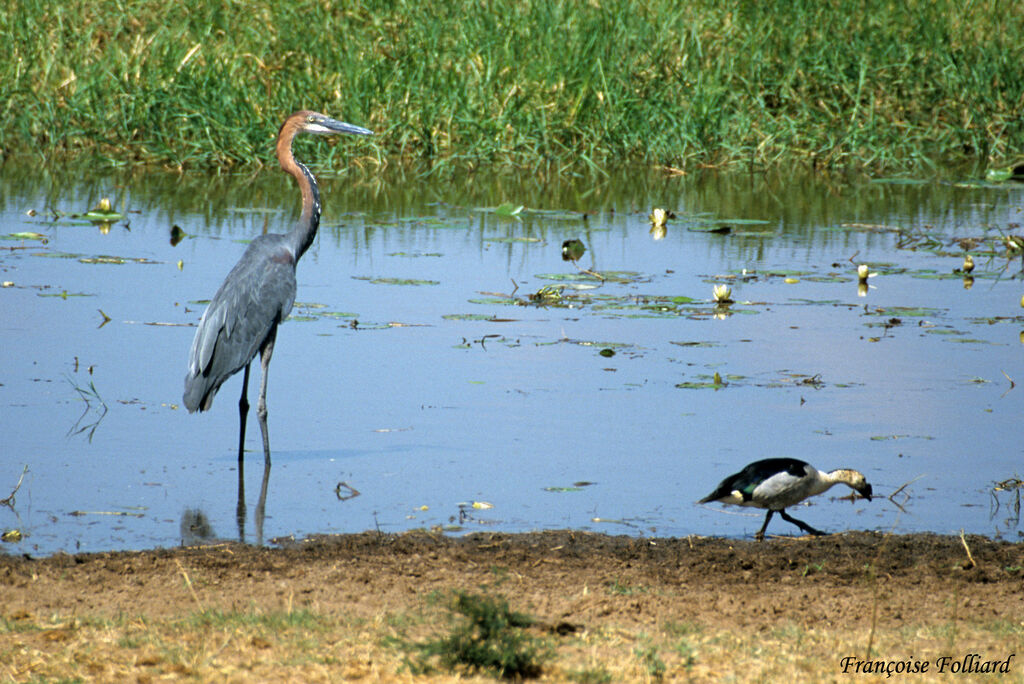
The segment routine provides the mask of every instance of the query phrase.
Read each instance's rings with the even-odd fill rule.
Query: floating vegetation
[[[113,210],[111,202],[108,198],[102,198],[93,208],[83,214],[68,214],[73,218],[82,218],[92,223],[102,225],[106,224],[109,230],[109,224],[123,218],[123,214]]]
[[[431,257],[443,257],[444,255],[438,252],[428,252],[424,253],[416,252],[408,253],[410,252],[392,252],[387,255],[393,257],[406,257],[410,258]]]
[[[501,305],[505,306],[514,305],[522,305],[525,303],[518,298],[510,296],[503,297],[495,297],[473,298],[469,299],[468,302],[473,304],[488,305]]]
[[[546,220],[578,221],[587,219],[587,213],[574,211],[555,209],[525,209],[523,213],[528,215]],[[608,230],[603,228],[597,230]]]
[[[645,276],[638,272],[632,271],[601,271],[593,273],[584,271],[574,273],[554,273],[538,274],[534,276],[540,279],[560,281],[590,281],[599,280],[597,274],[606,281],[617,283],[625,283],[646,282],[650,280],[650,276]]]
[[[886,441],[890,440],[913,439],[934,440],[934,436],[922,435],[898,434],[883,434],[881,435],[874,435],[869,438],[872,441]]]
[[[675,385],[676,388],[687,389],[712,389],[717,390],[725,387],[727,383],[723,382],[721,376],[717,375],[712,376],[700,375],[698,380],[679,383]]]
[[[398,285],[403,286],[415,286],[440,285],[440,281],[417,279],[390,277],[352,276],[353,279],[367,281],[373,284]]]
[[[97,295],[90,293],[70,293],[63,289],[60,293],[37,293],[37,296],[42,297],[51,297],[65,299],[76,297],[93,297]]]
[[[944,310],[935,308],[923,307],[916,307],[895,306],[891,307],[880,307],[865,310],[865,315],[874,316],[919,317],[917,318],[932,317],[937,317],[942,315]]]
[[[872,178],[869,182],[873,184],[906,185],[926,185],[931,183],[934,181],[918,178],[904,177],[890,177]]]
[[[0,236],[0,239],[11,240],[36,240],[40,241],[44,244],[46,244],[48,240],[47,236],[37,232],[29,231],[23,231],[21,232],[12,233]]]
[[[466,216],[454,216],[448,217],[442,216],[431,215],[427,216],[401,217],[396,220],[376,222],[372,225],[382,227],[392,227],[399,226],[403,228],[423,228],[449,230],[467,230],[472,224]]]
[[[158,264],[163,262],[154,261],[143,257],[124,257],[108,255],[98,255],[89,257],[79,257],[79,262],[87,264],[112,264],[117,265],[129,263],[150,264]]]
[[[971,323],[976,324],[982,324],[993,325],[999,323],[1005,323],[1024,324],[1024,316],[993,316],[991,317],[968,317],[966,320]]]
[[[477,212],[488,213],[503,217],[510,218],[517,217],[525,209],[524,205],[517,205],[509,202],[505,202],[495,207],[480,207],[474,208]]]
[[[281,214],[285,211],[279,208],[263,207],[251,207],[233,206],[226,209],[229,213],[240,214],[274,215]],[[321,175],[319,171],[317,175]]]
[[[494,316],[489,314],[481,314],[465,313],[463,314],[446,314],[441,317],[445,320],[478,321],[494,321],[496,320]],[[503,322],[508,321],[512,319],[499,319]]]
[[[518,243],[537,243],[542,242],[542,238],[523,236],[511,236],[509,237],[492,237],[483,239],[484,242],[491,242],[511,244]]]
[[[672,344],[688,348],[714,348],[723,346],[721,342],[713,341],[670,341],[670,344]]]

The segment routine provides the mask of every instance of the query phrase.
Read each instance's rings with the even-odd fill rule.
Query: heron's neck
[[[296,261],[306,252],[311,245],[316,235],[318,229],[321,211],[320,197],[316,180],[306,166],[294,160],[294,169],[286,168],[288,172],[296,178],[302,194],[302,210],[299,218],[289,235]]]

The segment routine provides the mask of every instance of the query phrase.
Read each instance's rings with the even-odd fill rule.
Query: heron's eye
[[[307,118],[307,122],[311,124],[316,123],[316,118],[313,116],[308,116]]]

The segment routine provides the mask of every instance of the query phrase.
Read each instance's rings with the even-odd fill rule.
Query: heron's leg
[[[243,379],[242,390],[239,402],[240,428],[239,435],[238,461],[243,461],[244,455],[244,447],[245,433],[247,418],[247,412],[249,408],[249,404],[247,400],[247,390],[249,378],[250,367],[250,363],[246,363]]]
[[[790,516],[783,510],[779,512],[783,519],[800,527],[803,531],[816,536],[822,536],[828,533],[816,529],[801,521]]]
[[[262,434],[266,465],[271,462],[267,421],[266,396],[269,364],[271,359],[276,338],[277,326],[276,323],[271,329],[261,349],[261,379],[257,410],[257,414]]]
[[[261,487],[254,518],[256,537],[256,544],[262,547],[263,539],[263,530],[265,515],[265,510],[269,479],[271,465],[268,459],[265,463]]]
[[[768,509],[764,522],[761,529],[755,534],[755,540],[759,541],[763,541],[765,531],[775,511]]]

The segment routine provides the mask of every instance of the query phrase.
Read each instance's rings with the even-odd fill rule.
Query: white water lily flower
[[[667,212],[661,208],[653,208],[649,216],[649,219],[652,224],[657,227],[664,226],[667,218]]]
[[[725,284],[716,284],[713,288],[713,296],[715,301],[720,304],[732,303],[731,294],[731,288]]]

